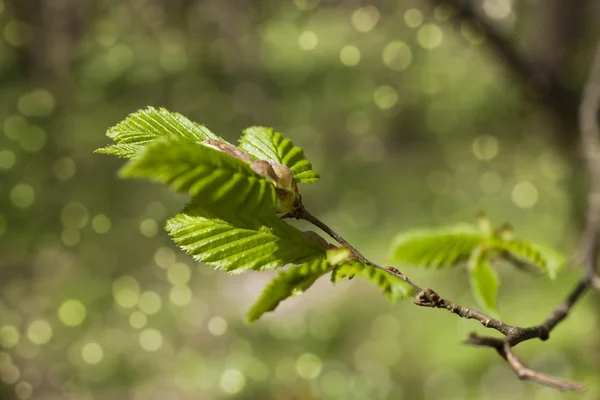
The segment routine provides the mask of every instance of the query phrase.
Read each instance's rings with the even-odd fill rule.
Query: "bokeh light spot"
[[[298,41],[299,46],[303,49],[306,50],[312,50],[316,48],[318,44],[318,38],[314,32],[310,31],[305,31],[300,34]]]
[[[88,211],[86,207],[81,203],[77,202],[71,202],[64,206],[61,212],[61,221],[65,228],[80,229],[86,226],[88,222],[89,218]]]
[[[28,184],[24,183],[17,183],[12,189],[10,193],[11,202],[17,207],[23,209],[30,207],[34,203],[35,199],[35,192],[32,186]]]
[[[364,33],[368,32],[373,29],[376,25],[379,19],[379,10],[374,6],[370,5],[365,7],[359,8],[354,11],[351,18],[352,23],[357,30]]]
[[[512,194],[512,200],[518,207],[523,208],[531,208],[537,203],[538,199],[538,191],[536,187],[531,183],[527,181],[522,182],[518,183],[513,187]]]
[[[0,151],[0,169],[4,169],[7,170],[11,168],[15,165],[16,161],[16,157],[14,153],[12,151],[8,150],[4,150]]]
[[[61,235],[61,240],[64,245],[71,247],[77,245],[81,239],[81,235],[77,229],[71,228],[66,228],[62,230]]]
[[[139,297],[138,304],[141,311],[148,315],[151,315],[159,312],[162,306],[162,301],[160,297],[157,293],[150,291],[144,293]]]
[[[55,101],[53,95],[45,89],[37,89],[23,95],[17,100],[17,109],[24,115],[30,117],[44,117],[48,116],[53,112],[55,105]]]
[[[485,14],[490,18],[499,20],[504,19],[510,15],[512,11],[512,0],[484,0],[482,7]]]
[[[84,305],[79,301],[75,299],[69,299],[62,303],[58,310],[58,314],[59,318],[63,324],[67,326],[74,327],[82,324],[86,317],[86,309]]]
[[[418,9],[412,8],[405,11],[404,16],[404,20],[407,26],[411,28],[416,28],[420,26],[423,22],[424,16],[423,18],[423,13]]]
[[[163,47],[159,58],[161,67],[166,71],[173,74],[180,72],[185,69],[188,63],[188,57],[185,51],[185,49],[178,45],[172,43],[168,45]]]
[[[75,163],[71,158],[67,157],[62,157],[54,162],[52,166],[52,170],[54,174],[58,179],[62,181],[66,181],[70,179],[75,175],[76,171],[76,167]]]
[[[108,232],[110,230],[111,226],[111,222],[109,218],[105,215],[103,214],[99,214],[95,216],[94,217],[91,224],[94,231],[99,234],[104,234]]]
[[[172,266],[176,261],[176,254],[172,249],[168,247],[162,246],[155,252],[154,259],[156,264],[161,268],[166,269]]]
[[[161,202],[157,201],[152,201],[154,202],[149,203],[146,209],[148,215],[156,219],[160,219],[164,218],[166,211],[165,207]]]
[[[19,140],[21,136],[22,132],[28,129],[28,124],[26,120],[22,116],[18,115],[13,115],[6,118],[3,123],[4,133],[9,139],[14,140]]]
[[[124,276],[117,279],[113,284],[113,295],[117,304],[124,308],[129,308],[134,307],[138,303],[140,288],[138,283],[136,279],[130,276]]]
[[[177,285],[179,286],[174,286],[171,290],[169,294],[169,298],[170,302],[177,306],[183,307],[190,303],[192,299],[192,291],[188,286],[184,285]]]
[[[224,334],[227,330],[227,322],[224,318],[220,317],[217,316],[210,319],[208,323],[208,329],[210,333],[216,336],[220,336]]]
[[[18,367],[12,364],[7,364],[3,365],[0,365],[0,379],[5,383],[11,385],[17,382],[20,377],[21,373]]]
[[[297,358],[296,364],[296,368],[298,375],[305,379],[313,379],[319,376],[321,372],[322,368],[322,362],[319,357],[311,353],[306,353]]]
[[[395,89],[388,85],[382,85],[376,89],[373,95],[374,102],[379,108],[384,109],[389,109],[393,107],[396,103],[398,99],[398,95]]]
[[[45,320],[36,320],[29,325],[27,331],[27,336],[30,341],[35,344],[40,345],[48,343],[51,339],[53,333],[51,325]]]
[[[159,228],[157,223],[154,219],[150,218],[145,218],[140,224],[140,231],[143,235],[147,237],[151,237],[155,236],[158,232]]]
[[[7,22],[4,31],[4,37],[7,43],[15,47],[20,47],[26,45],[30,41],[31,37],[31,30],[29,26],[25,23],[15,19],[14,19]]]
[[[341,63],[347,66],[355,66],[360,62],[361,56],[360,50],[354,46],[349,45],[342,48],[339,55]]]
[[[102,361],[104,354],[102,347],[96,342],[87,342],[83,347],[81,353],[82,359],[88,364],[97,364]]]
[[[191,268],[185,263],[180,262],[172,265],[167,271],[167,278],[170,283],[174,285],[184,285],[188,283],[191,277]]]
[[[20,336],[19,332],[15,326],[11,325],[5,325],[0,327],[0,343],[3,347],[7,348],[14,347],[19,342]]]
[[[17,383],[15,387],[15,393],[18,399],[21,400],[25,400],[30,399],[33,393],[33,387],[30,383],[25,381],[20,381],[22,382]]]
[[[499,142],[494,136],[490,135],[483,135],[474,139],[472,145],[472,150],[475,157],[480,160],[487,161],[494,159],[497,155],[499,151]]]
[[[132,327],[137,329],[141,329],[142,328],[146,325],[147,321],[147,315],[140,311],[135,311],[129,315],[129,322]]]
[[[31,153],[35,153],[40,151],[44,146],[46,142],[46,134],[43,129],[37,126],[31,125],[21,132],[19,139],[21,147],[24,151]]]
[[[269,367],[264,363],[256,359],[252,361],[251,367],[246,371],[251,379],[258,381],[266,381],[269,376]]]
[[[321,388],[326,395],[330,397],[337,398],[345,398],[348,390],[348,381],[345,375],[342,372],[335,370],[325,372],[320,380]]]
[[[453,6],[449,4],[442,4],[437,6],[436,6],[433,11],[434,18],[440,21],[445,21],[449,19],[452,15],[455,10]]]
[[[161,333],[155,329],[146,329],[140,333],[139,343],[142,348],[147,351],[152,352],[159,350],[162,346],[163,342],[163,338]]]
[[[400,41],[395,41],[387,44],[384,49],[382,53],[382,58],[386,66],[387,66],[391,69],[398,71],[402,71],[406,69],[411,63],[412,59],[412,52],[409,46],[407,46],[404,42]]]
[[[220,385],[223,390],[224,391],[229,394],[235,394],[241,392],[245,385],[245,378],[243,374],[239,370],[235,369],[227,369],[222,375],[220,379]]]
[[[418,30],[417,35],[417,40],[420,45],[425,49],[430,50],[435,48],[439,46],[442,42],[443,38],[443,34],[441,30],[437,25],[433,24],[425,24]]]

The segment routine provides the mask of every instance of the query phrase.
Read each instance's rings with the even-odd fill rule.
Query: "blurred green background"
[[[544,75],[522,76],[498,57],[498,47],[473,20],[465,20],[443,1],[221,0],[0,0],[0,399],[158,399],[596,399],[600,394],[600,343],[597,296],[589,294],[545,344],[535,340],[520,345],[515,352],[532,368],[590,384],[585,394],[563,394],[518,380],[494,351],[461,345],[470,331],[486,329],[443,311],[417,308],[408,301],[392,304],[368,282],[356,279],[333,286],[325,279],[304,295],[289,300],[251,326],[243,316],[272,274],[251,272],[234,277],[195,263],[172,244],[161,226],[183,205],[183,198],[146,182],[119,181],[115,174],[124,161],[91,152],[109,143],[104,131],[134,111],[152,104],[180,112],[233,142],[247,125],[273,126],[300,145],[323,177],[317,184],[301,187],[306,206],[375,261],[385,263],[394,234],[407,229],[471,221],[481,209],[497,224],[510,221],[518,235],[552,245],[571,255],[577,247],[583,214],[586,176],[577,148],[576,103],[590,64],[593,45],[600,32],[600,4],[592,0],[475,0],[480,17],[494,25],[518,52],[575,96],[556,94]],[[554,282],[501,267],[500,315],[510,324],[536,325],[559,303],[580,275],[577,268],[568,269]],[[474,306],[465,271],[418,271],[399,265],[417,282],[465,305]]]

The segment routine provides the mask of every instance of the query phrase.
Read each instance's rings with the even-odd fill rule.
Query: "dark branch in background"
[[[515,44],[508,39],[486,18],[476,9],[471,1],[465,0],[431,0],[432,4],[451,7],[454,12],[451,22],[455,24],[460,32],[461,25],[465,22],[475,23],[482,31],[486,39],[486,48],[490,49],[508,68],[508,70],[530,90],[530,94],[543,105],[551,110],[553,115],[558,116],[562,124],[568,129],[572,129],[577,126],[577,105],[579,101],[579,94],[574,90],[563,84],[558,76],[552,71],[547,71],[541,66],[537,65],[517,50]]]
[[[541,384],[562,390],[580,391],[585,389],[585,385],[553,377],[525,367],[512,351],[513,347],[524,341],[538,338],[543,341],[549,339],[550,332],[567,317],[571,309],[591,286],[600,290],[600,278],[597,274],[596,267],[598,252],[598,224],[600,217],[600,131],[597,118],[600,107],[600,41],[596,50],[595,57],[580,105],[579,119],[581,144],[590,174],[590,182],[587,200],[586,226],[583,234],[585,270],[583,275],[569,295],[541,324],[530,327],[516,327],[492,318],[477,310],[462,306],[442,297],[431,289],[423,289],[413,282],[404,274],[392,267],[382,267],[370,261],[336,232],[301,206],[293,212],[284,216],[308,221],[325,232],[339,243],[349,249],[356,258],[373,267],[387,272],[407,283],[412,287],[417,300],[415,304],[420,306],[445,309],[463,318],[477,320],[485,327],[494,329],[503,334],[504,338],[480,336],[472,333],[465,343],[477,346],[492,347],[505,359],[519,378],[523,380],[531,380]]]

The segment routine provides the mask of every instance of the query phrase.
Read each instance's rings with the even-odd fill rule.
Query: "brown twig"
[[[408,283],[412,288],[416,297],[415,304],[420,306],[445,309],[463,318],[478,320],[484,327],[494,329],[503,334],[503,338],[479,336],[472,333],[466,343],[471,345],[492,347],[505,359],[520,379],[532,381],[561,390],[580,391],[585,389],[585,385],[553,377],[525,367],[513,353],[512,348],[524,341],[538,338],[544,341],[548,339],[551,331],[568,316],[571,309],[590,287],[600,290],[600,278],[597,273],[598,239],[598,225],[600,218],[600,132],[597,119],[600,108],[600,41],[580,105],[579,121],[581,132],[581,142],[590,174],[590,186],[587,201],[586,225],[583,235],[583,256],[585,263],[585,273],[567,297],[541,324],[530,327],[518,327],[507,324],[502,321],[492,318],[477,310],[462,306],[441,296],[431,289],[423,289],[394,267],[382,267],[369,260],[339,234],[310,213],[300,203],[296,209],[283,217],[306,220],[322,230],[342,245],[348,248],[356,258],[375,268],[383,270]]]
[[[585,385],[550,376],[546,374],[531,369],[524,366],[522,362],[516,357],[512,351],[512,346],[504,339],[488,337],[482,337],[472,333],[465,343],[476,346],[492,347],[497,351],[499,355],[505,359],[518,377],[522,380],[531,380],[543,385],[565,391],[581,391],[585,390]]]
[[[592,280],[584,277],[564,301],[541,324],[530,327],[518,327],[490,317],[478,310],[462,306],[448,299],[443,298],[432,289],[423,289],[412,281],[404,274],[394,267],[382,267],[370,261],[329,226],[308,212],[304,207],[300,206],[297,210],[284,216],[284,218],[293,218],[305,220],[320,228],[339,243],[349,249],[356,258],[375,268],[383,270],[408,283],[413,289],[416,298],[415,305],[426,307],[445,309],[465,319],[473,319],[481,323],[484,327],[494,329],[503,334],[505,338],[485,337],[472,334],[465,343],[480,346],[487,346],[495,348],[509,363],[520,379],[528,379],[561,390],[579,391],[584,389],[585,385],[556,378],[524,367],[512,352],[512,347],[524,341],[537,338],[547,340],[552,329],[567,316],[572,307],[590,287]]]

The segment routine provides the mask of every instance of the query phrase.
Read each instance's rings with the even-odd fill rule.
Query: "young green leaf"
[[[187,193],[194,198],[198,205],[202,205],[209,211],[221,209],[245,215],[271,214],[275,213],[276,201],[275,187],[266,179],[256,174],[247,163],[232,157],[227,154],[203,145],[175,139],[168,140],[162,139],[147,145],[140,155],[126,164],[119,173],[123,177],[145,178],[167,184],[176,191]]]
[[[191,203],[183,212],[168,220],[165,228],[177,244],[196,260],[201,261],[216,269],[223,269],[237,274],[248,270],[268,270],[278,268],[288,264],[297,264],[324,257],[325,250],[298,230],[274,215],[259,217],[250,215],[246,218],[220,217],[203,209],[197,204]]]
[[[345,247],[335,248],[326,251],[326,257],[328,261],[332,266],[336,266],[339,264],[348,260],[352,257],[352,252],[348,248]]]
[[[418,230],[400,234],[394,241],[392,247],[392,260],[412,265],[430,267],[453,267],[466,263],[472,251],[487,239],[481,231],[470,225],[457,225],[457,226],[438,229],[424,230]]]
[[[555,278],[557,273],[563,268],[566,262],[565,257],[552,248],[538,244],[518,239],[503,240],[499,238],[493,238],[491,245],[492,247],[502,252],[501,256],[506,260],[519,266],[521,264],[525,267],[532,267],[548,275],[551,279]]]
[[[331,266],[326,259],[318,259],[311,262],[292,267],[282,272],[270,282],[248,313],[247,318],[251,323],[267,312],[275,310],[279,303],[287,298],[301,293],[307,290],[319,278],[331,270]]]
[[[288,167],[292,172],[295,180],[299,183],[310,183],[315,182],[320,178],[320,174],[313,170],[311,164],[305,157],[302,149],[296,146],[288,139],[286,139],[279,133],[274,132],[273,129],[264,127],[251,127],[244,130],[242,137],[240,139],[240,148],[260,160],[275,161]]]
[[[495,270],[489,265],[485,252],[480,249],[476,249],[469,261],[470,284],[473,295],[481,307],[494,314],[497,314],[497,305],[496,301],[499,284],[499,279]]]
[[[223,140],[205,127],[191,121],[180,114],[169,111],[163,108],[148,107],[130,115],[124,120],[107,131],[107,136],[114,140],[116,144],[99,149],[94,152],[113,155],[124,158],[135,158],[146,144],[157,139],[166,138],[180,138],[192,142],[199,142],[209,139]]]
[[[341,264],[335,267],[332,274],[332,281],[335,283],[346,277],[359,276],[367,279],[376,284],[391,301],[395,301],[410,296],[413,292],[411,287],[405,282],[399,279],[391,274],[384,271],[365,264],[357,260],[352,260]]]

